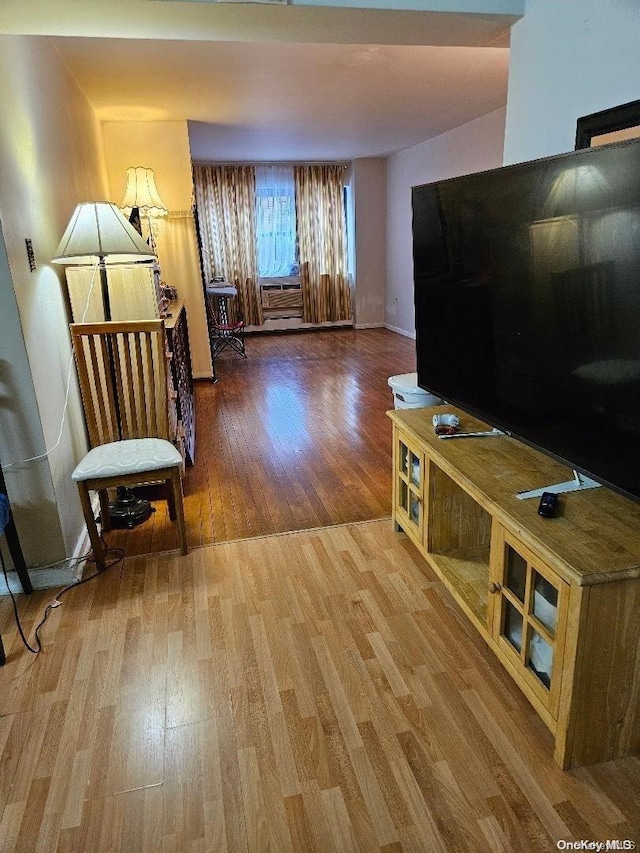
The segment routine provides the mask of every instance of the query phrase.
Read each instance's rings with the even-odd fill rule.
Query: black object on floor
[[[147,520],[155,509],[148,500],[136,497],[132,490],[122,486],[117,488],[117,497],[109,506],[109,512],[111,527],[119,529],[132,529]]]

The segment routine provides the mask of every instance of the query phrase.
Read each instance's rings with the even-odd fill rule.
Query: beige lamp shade
[[[131,212],[134,207],[139,208],[140,215],[153,218],[167,215],[168,211],[165,207],[160,197],[157,189],[153,169],[138,166],[127,168],[127,181],[125,195],[121,207],[127,216],[131,216]]]
[[[63,264],[94,264],[98,259],[106,263],[123,263],[150,260],[155,260],[156,256],[139,234],[125,218],[115,204],[107,202],[85,202],[78,204],[64,233],[52,262]]]

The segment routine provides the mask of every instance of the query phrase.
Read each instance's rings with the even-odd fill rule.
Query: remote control
[[[556,514],[558,506],[558,496],[554,493],[548,492],[544,492],[541,497],[538,509],[538,514],[546,518],[553,518]]]

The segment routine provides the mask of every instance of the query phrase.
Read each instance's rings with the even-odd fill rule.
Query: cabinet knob
[[[500,583],[492,582],[490,582],[489,587],[489,591],[491,594],[495,594],[499,592],[502,588]]]

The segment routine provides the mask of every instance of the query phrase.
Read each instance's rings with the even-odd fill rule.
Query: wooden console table
[[[170,366],[171,375],[176,395],[177,440],[184,444],[185,464],[192,467],[195,460],[195,405],[186,308],[182,299],[169,303],[169,313],[164,322],[167,336],[167,342],[172,355]]]
[[[409,536],[555,736],[554,760],[563,768],[590,764],[640,753],[640,505],[604,488],[561,496],[561,513],[552,520],[537,515],[538,499],[519,501],[516,492],[571,479],[567,468],[543,454],[507,436],[442,440],[435,436],[431,416],[437,412],[457,412],[464,431],[488,429],[486,425],[451,406],[388,412],[393,424],[393,522]]]

